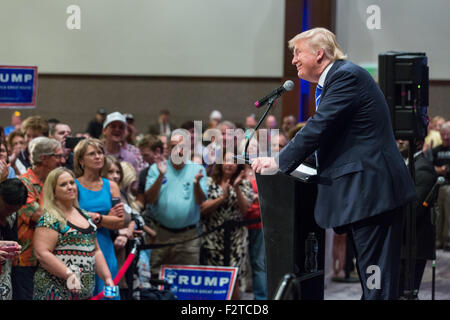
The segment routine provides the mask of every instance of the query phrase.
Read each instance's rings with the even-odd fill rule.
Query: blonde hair
[[[430,130],[428,134],[425,138],[425,144],[432,145],[433,147],[433,148],[438,146],[441,145],[442,145],[442,140],[440,132],[436,130]]]
[[[69,173],[75,180],[75,175],[71,170],[64,167],[58,167],[50,172],[47,177],[44,184],[43,189],[43,210],[47,212],[53,219],[57,220],[60,224],[61,229],[65,228],[67,223],[67,219],[61,209],[58,205],[55,196],[55,191],[58,179],[64,173]],[[74,207],[78,207],[78,201],[76,196],[73,203]]]
[[[100,150],[104,155],[104,146],[102,142],[98,139],[92,138],[88,138],[81,140],[76,146],[74,150],[74,170],[76,177],[81,177],[84,173],[84,169],[80,162],[83,158],[85,154],[88,147],[88,146],[92,146],[98,150]],[[103,169],[104,165],[102,168]]]
[[[128,203],[132,209],[133,209],[138,212],[141,210],[136,202],[136,198],[131,194],[130,190],[132,183],[137,181],[138,179],[137,173],[134,167],[131,163],[124,161],[120,162],[120,163],[123,173],[123,177],[121,182],[120,183],[120,189],[124,191],[127,195],[128,199]]]
[[[21,127],[21,131],[25,134],[28,129],[30,129],[35,130],[40,132],[45,136],[49,135],[48,134],[49,129],[48,122],[45,120],[40,116],[31,116],[29,117],[28,117],[22,122]]]
[[[308,39],[307,43],[309,47],[313,50],[323,49],[325,55],[329,60],[334,61],[348,58],[344,53],[340,47],[337,42],[334,34],[330,31],[324,28],[314,28],[307,31],[305,31],[297,35],[288,42],[289,49],[293,50],[297,42],[302,39]]]
[[[125,189],[129,187],[133,182],[137,180],[137,174],[135,169],[131,163],[125,161],[121,161],[120,164],[122,168],[123,174],[123,178],[120,184],[121,189]]]

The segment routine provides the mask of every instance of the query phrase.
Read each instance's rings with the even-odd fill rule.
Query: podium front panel
[[[319,271],[324,269],[324,257],[325,231],[314,222],[314,208],[317,195],[317,184],[302,182],[295,178],[282,173],[274,175],[256,175],[265,243],[268,295],[269,299],[273,298],[279,285],[285,274],[290,273],[300,275],[305,273],[304,265],[305,257],[305,240],[310,232],[314,232],[318,240],[319,250],[317,259]],[[324,279],[323,275],[317,278],[308,280],[301,284],[301,299],[310,299],[319,300],[323,299]]]

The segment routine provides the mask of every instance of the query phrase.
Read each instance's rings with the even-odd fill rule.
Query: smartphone
[[[0,247],[0,251],[9,252],[15,252],[19,250],[18,247],[15,246],[17,245],[11,244],[9,245],[8,245]]]
[[[119,294],[119,287],[117,286],[105,286],[104,289],[104,294],[105,298],[114,298],[118,296]]]
[[[65,141],[65,147],[73,150],[78,143],[80,141],[86,138],[84,137],[67,137]]]
[[[112,197],[111,201],[111,205],[113,208],[116,204],[121,203],[121,198],[119,197]]]

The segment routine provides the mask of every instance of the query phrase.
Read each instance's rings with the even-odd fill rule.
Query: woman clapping
[[[201,206],[201,211],[203,222],[204,231],[208,232],[222,225],[226,222],[233,222],[237,223],[229,230],[229,239],[226,239],[224,229],[207,234],[203,239],[202,250],[202,263],[208,265],[221,266],[225,266],[228,259],[228,266],[239,267],[239,276],[244,274],[247,255],[248,232],[246,227],[240,223],[244,218],[253,199],[253,193],[250,182],[244,178],[244,166],[234,162],[233,153],[228,152],[224,154],[223,164],[216,164],[213,169],[212,176],[207,178],[209,187],[208,198]],[[232,299],[239,299],[239,287],[237,281],[233,294]],[[229,250],[225,249],[229,245]]]

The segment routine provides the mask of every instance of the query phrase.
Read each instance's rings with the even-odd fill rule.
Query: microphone
[[[445,183],[445,178],[441,176],[439,176],[436,181],[436,182],[433,186],[431,190],[425,199],[422,204],[425,207],[429,207],[429,203],[428,203],[432,197],[437,186],[441,185]]]
[[[269,94],[263,98],[255,102],[254,105],[258,108],[262,107],[264,105],[272,98],[278,97],[286,91],[291,91],[294,87],[294,82],[290,80],[287,80],[283,85],[273,91]]]

